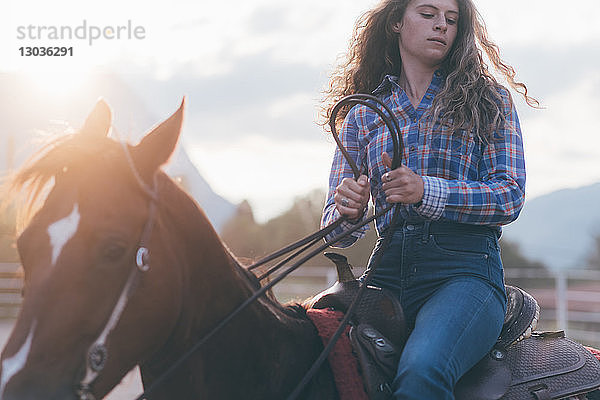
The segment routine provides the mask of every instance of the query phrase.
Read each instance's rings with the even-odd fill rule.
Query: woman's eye
[[[447,24],[451,25],[455,25],[457,21],[456,20],[456,19],[449,18],[445,21],[447,21]]]
[[[421,15],[425,18],[433,18],[434,15],[429,13],[421,13]]]

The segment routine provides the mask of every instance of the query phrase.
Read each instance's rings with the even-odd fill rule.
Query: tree
[[[503,264],[505,269],[522,268],[529,268],[536,269],[541,268],[545,269],[544,265],[537,261],[533,261],[527,258],[523,253],[518,243],[513,242],[505,240],[500,240],[501,248],[501,256]]]
[[[587,258],[587,267],[591,269],[600,269],[600,232],[594,236],[593,241],[593,245],[591,249]]]
[[[304,196],[296,198],[292,206],[287,211],[263,224],[258,224],[254,219],[250,206],[246,201],[240,204],[236,213],[224,226],[221,233],[221,237],[235,255],[240,258],[254,260],[286,246],[302,238],[319,230],[321,215],[326,194],[321,190],[315,190]],[[360,274],[366,264],[377,236],[372,226],[366,237],[360,240],[352,247],[345,249],[330,249],[348,256],[351,263],[359,267],[355,273]],[[306,265],[334,268],[332,262],[320,254],[306,263]]]
[[[242,258],[253,259],[263,255],[261,232],[261,226],[255,222],[251,207],[247,201],[243,201],[238,207],[234,215],[223,227],[221,233],[221,237],[235,255]]]
[[[296,198],[291,208],[280,215],[263,224],[258,224],[254,219],[250,205],[246,202],[241,203],[235,215],[223,228],[221,237],[235,255],[250,262],[290,244],[318,230],[326,193],[320,190],[315,190],[307,195]],[[366,235],[348,248],[330,248],[325,251],[332,251],[345,255],[351,264],[356,267],[354,271],[355,275],[360,275],[366,266],[377,238],[376,231],[372,222]],[[503,263],[506,271],[525,268],[539,271],[539,276],[548,276],[547,270],[543,264],[528,259],[516,243],[503,240],[501,242]],[[308,261],[306,265],[333,268],[333,264],[321,254]],[[529,281],[517,280],[520,285],[529,285]]]
[[[546,266],[540,262],[528,259],[523,253],[518,243],[512,242],[505,240],[501,240],[501,256],[505,273],[507,284],[518,286],[522,288],[545,287],[553,286],[554,282],[553,278]],[[527,275],[522,273],[526,268]]]

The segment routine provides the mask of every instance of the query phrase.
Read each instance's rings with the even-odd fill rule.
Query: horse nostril
[[[77,390],[77,400],[96,400],[94,395],[91,393],[91,389],[88,387],[83,387]]]

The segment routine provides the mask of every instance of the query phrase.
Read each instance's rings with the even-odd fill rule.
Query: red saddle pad
[[[600,350],[591,347],[585,346],[584,346],[587,350],[591,352],[594,357],[600,361]]]
[[[352,351],[350,340],[348,334],[350,328],[348,325],[345,331],[341,336],[334,346],[328,357],[328,360],[333,373],[340,400],[369,400],[363,385],[363,381],[358,368],[358,363]],[[343,316],[343,312],[327,309],[308,309],[307,314],[316,327],[325,346],[339,326]]]

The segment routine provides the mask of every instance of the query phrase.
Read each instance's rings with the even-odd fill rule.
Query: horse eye
[[[102,255],[104,261],[109,262],[115,262],[120,260],[124,255],[126,251],[126,247],[119,245],[113,244],[105,248]]]

